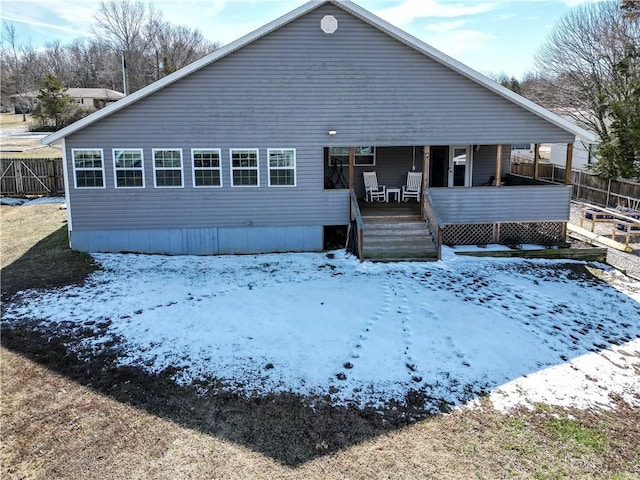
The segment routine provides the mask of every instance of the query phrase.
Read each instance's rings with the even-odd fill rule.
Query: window
[[[296,153],[295,149],[268,149],[269,186],[296,186]]]
[[[231,163],[231,176],[232,186],[259,186],[259,166],[258,149],[230,149]]]
[[[183,187],[182,176],[182,150],[178,149],[153,149],[153,157],[154,175],[155,187],[164,188],[179,187]]]
[[[375,147],[365,147],[361,146],[359,147],[355,147],[355,157],[354,162],[355,166],[375,166]],[[332,167],[337,164],[347,166],[349,165],[349,147],[329,147],[329,166]]]
[[[192,149],[192,153],[193,183],[194,187],[218,187],[222,186],[221,175],[221,169],[220,158],[221,154],[219,149]]]
[[[115,178],[115,184],[116,188],[144,188],[143,153],[142,149],[113,149],[114,172]]]
[[[104,175],[103,153],[102,149],[72,149],[75,188],[105,188]]]

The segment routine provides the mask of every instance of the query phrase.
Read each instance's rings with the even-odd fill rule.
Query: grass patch
[[[41,145],[38,139],[11,139],[4,143],[3,144],[3,151],[0,151],[0,158],[5,159],[21,159],[44,158],[49,159],[62,158],[62,149],[54,146],[45,146]]]
[[[90,273],[96,270],[97,266],[90,255],[73,251],[69,248],[66,221],[66,211],[60,209],[60,204],[43,204],[12,207],[13,206],[0,206],[1,234],[2,247],[0,261],[2,284],[2,299],[7,300],[18,291],[29,288],[39,288],[58,287],[81,282]]]
[[[25,132],[32,123],[32,116],[29,114],[26,115],[26,123],[23,119],[23,114],[4,113],[0,113],[0,128],[4,128],[21,126],[25,126]]]
[[[550,419],[548,429],[560,440],[564,442],[571,442],[597,451],[602,453],[606,448],[606,435],[602,432],[596,429],[582,425],[578,422],[569,418]]]
[[[8,158],[13,159],[46,158],[62,158],[62,153],[60,145],[45,146],[40,143],[40,138],[15,136],[4,137],[0,149],[0,158],[4,159]],[[18,115],[6,113],[0,114],[0,129],[4,129],[19,130],[23,133],[28,133],[29,128],[32,124],[31,114],[26,116],[26,122],[23,122],[23,115]]]

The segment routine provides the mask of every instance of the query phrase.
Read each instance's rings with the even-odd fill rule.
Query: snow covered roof
[[[349,0],[312,0],[273,21],[183,68],[112,104],[44,138],[41,143],[48,145],[68,136],[97,121],[130,105],[226,56],[326,4],[332,4],[351,14],[428,57],[451,69],[566,131],[587,139],[595,139],[593,134],[506,88],[485,76],[380,18]]]

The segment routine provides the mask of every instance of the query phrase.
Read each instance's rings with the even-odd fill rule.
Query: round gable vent
[[[338,23],[336,18],[332,15],[325,15],[321,21],[321,28],[323,32],[327,34],[331,34],[335,32],[338,27]]]

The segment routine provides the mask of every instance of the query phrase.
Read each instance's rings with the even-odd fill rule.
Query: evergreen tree
[[[600,158],[595,167],[597,172],[609,178],[619,176],[631,179],[640,179],[640,48],[630,47],[625,57],[615,65],[614,72],[618,80],[615,94],[603,99],[607,114],[610,121],[610,137],[603,140],[598,151]]]
[[[45,78],[42,86],[39,91],[38,100],[38,106],[34,115],[40,124],[39,126],[49,129],[58,130],[65,126],[66,121],[71,115],[75,101],[66,93],[67,89],[61,80],[53,74],[48,74]]]

